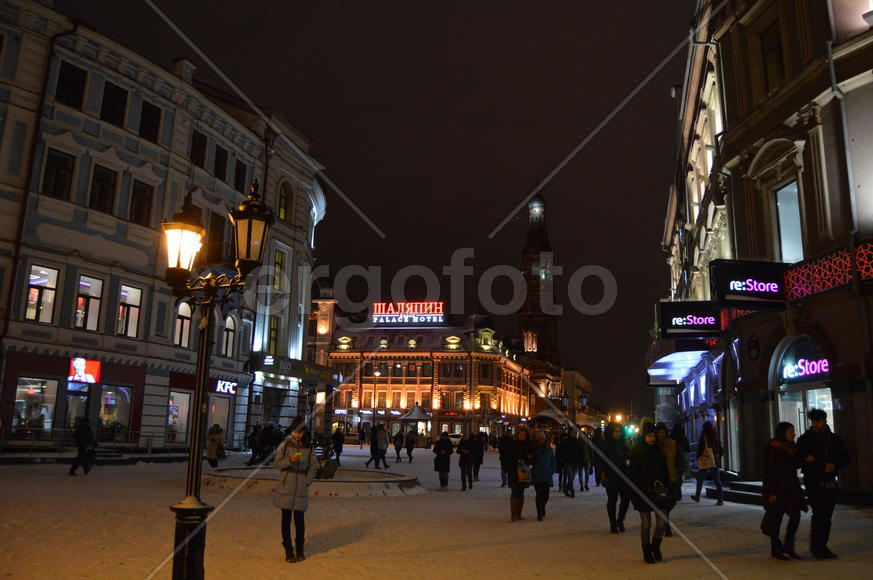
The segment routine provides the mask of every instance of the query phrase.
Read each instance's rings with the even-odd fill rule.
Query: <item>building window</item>
[[[290,221],[291,217],[290,204],[293,197],[293,193],[290,185],[286,182],[281,185],[279,190],[277,208],[277,213],[280,220]]]
[[[178,307],[175,326],[174,337],[174,341],[175,345],[184,348],[190,348],[190,336],[192,316],[192,310],[190,305],[186,302],[181,302]]]
[[[380,363],[378,363],[378,373],[376,376],[388,377],[388,364],[384,362]]]
[[[27,305],[25,315],[26,320],[48,323],[52,323],[53,309],[56,293],[58,270],[37,265],[31,265],[29,277]]]
[[[444,410],[452,409],[450,403],[451,401],[450,396],[451,394],[447,392],[441,392],[440,395],[440,408]]]
[[[131,190],[131,195],[128,220],[132,222],[149,228],[151,224],[151,210],[153,194],[153,186],[135,179],[134,178]]]
[[[431,377],[433,373],[433,368],[432,363],[423,363],[422,367],[421,376],[424,377]]]
[[[207,141],[206,135],[196,130],[192,131],[191,146],[191,161],[197,166],[201,168],[205,168],[206,161]]]
[[[793,181],[778,189],[775,193],[777,212],[781,262],[794,263],[803,260],[803,246],[800,207],[797,182]]]
[[[462,409],[464,405],[463,406],[464,400],[464,393],[460,392],[456,392],[458,393],[454,393],[454,409]]]
[[[387,393],[383,391],[377,394],[377,407],[382,409],[386,408],[387,404]]]
[[[99,165],[95,165],[93,172],[92,179],[89,206],[92,209],[106,213],[112,214],[114,209],[117,179],[117,172]]]
[[[81,109],[83,102],[87,75],[86,71],[65,61],[60,63],[59,72],[55,95],[55,101],[76,109]]]
[[[139,126],[139,135],[143,138],[155,143],[157,143],[159,138],[161,117],[161,108],[146,101],[142,101]]]
[[[455,364],[454,367],[454,377],[457,378],[464,378],[465,374],[465,365],[463,364]]]
[[[523,334],[523,343],[525,352],[537,352],[537,334],[533,331],[525,331]]]
[[[244,194],[248,193],[246,185],[247,185],[247,179],[248,167],[242,160],[237,159],[235,163],[234,182],[234,188],[239,192]]]
[[[57,398],[58,381],[35,378],[20,377],[17,382],[11,431],[11,436],[17,439],[21,438],[36,439],[42,432],[49,433],[51,429]]]
[[[360,406],[364,408],[372,408],[372,392],[366,390],[363,394]]]
[[[142,291],[139,289],[125,285],[121,285],[119,296],[119,306],[117,322],[117,334],[134,338],[137,338],[138,322],[141,305]]]
[[[107,81],[104,85],[103,97],[100,116],[101,119],[119,127],[123,127],[125,114],[127,105],[128,91],[125,90],[112,83]]]
[[[480,383],[488,385],[492,385],[492,366],[489,364],[480,364]]]
[[[363,371],[363,376],[370,377],[374,376],[373,375],[373,364],[371,363],[365,363]]]
[[[82,275],[79,278],[74,325],[75,328],[83,329],[93,331],[98,330],[98,323],[100,307],[102,296],[102,287],[103,281],[99,279]]]
[[[228,357],[232,357],[234,352],[235,332],[235,320],[229,315],[225,320],[223,332],[222,349],[222,355]]]
[[[403,367],[402,363],[397,362],[392,365],[392,376],[395,377],[402,377],[403,375]]]
[[[285,286],[284,281],[285,276],[284,272],[285,262],[285,253],[277,249],[274,254],[273,288],[276,290],[283,290],[284,286]]]
[[[75,160],[75,156],[50,148],[47,155],[43,180],[42,193],[59,199],[68,200],[70,196]]]
[[[227,168],[228,154],[226,149],[216,145],[215,149],[215,153],[213,161],[213,173],[215,177],[223,181],[225,181],[227,174]]]
[[[444,363],[445,364],[441,364],[440,371],[440,378],[444,381],[451,378],[452,370],[452,365]]]
[[[226,252],[225,243],[225,233],[227,221],[223,216],[214,212],[209,212],[209,223],[207,233],[207,245],[205,255],[206,263],[221,263],[225,261]]]
[[[418,372],[417,365],[416,363],[409,363],[407,369],[407,376],[412,377],[416,377]]]
[[[277,316],[269,316],[268,331],[267,352],[272,355],[276,355],[278,351],[280,321]]]
[[[784,78],[784,64],[779,21],[776,20],[760,34],[760,40],[763,63],[765,94],[769,96],[780,88]]]
[[[391,409],[398,409],[402,408],[401,403],[401,392],[392,392],[392,398]]]

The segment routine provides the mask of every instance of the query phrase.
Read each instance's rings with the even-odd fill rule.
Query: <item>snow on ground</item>
[[[509,523],[508,490],[500,487],[496,453],[489,452],[478,483],[472,491],[461,492],[457,465],[453,461],[450,492],[439,492],[429,450],[416,450],[413,464],[388,462],[391,471],[416,475],[429,493],[411,497],[313,498],[307,515],[307,561],[285,564],[279,534],[279,514],[266,494],[238,494],[209,525],[207,534],[206,571],[209,579],[262,578],[303,574],[308,578],[462,578],[580,578],[595,577],[700,578],[717,577],[679,537],[664,539],[665,562],[646,566],[640,556],[637,512],[630,511],[625,535],[609,535],[603,489],[593,487],[571,499],[553,493],[544,522],[535,521],[532,489],[527,492],[523,522]],[[95,467],[88,476],[68,477],[64,465],[0,466],[0,577],[20,579],[69,578],[144,578],[172,550],[173,516],[167,507],[181,499],[184,487],[185,463]],[[758,531],[762,508],[729,503],[717,508],[712,500],[693,503],[686,497],[673,512],[675,521],[730,578],[873,578],[873,510],[838,506],[831,546],[841,557],[836,561],[816,561],[807,556],[809,515],[804,515],[799,534],[802,561],[783,562],[770,559],[768,540]],[[367,452],[347,445],[343,466],[362,468]],[[203,500],[216,506],[227,492],[205,490]],[[225,460],[223,467],[241,463],[248,457],[240,456]],[[171,578],[169,565],[157,578]]]

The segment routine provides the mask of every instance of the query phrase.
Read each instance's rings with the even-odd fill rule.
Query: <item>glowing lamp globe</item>
[[[259,187],[257,179],[251,184],[251,191],[247,199],[235,210],[229,211],[229,216],[234,228],[234,232],[236,256],[236,267],[240,275],[244,277],[262,263],[263,252],[266,245],[268,232],[274,221],[274,214],[260,199],[258,192]]]
[[[202,242],[205,232],[201,222],[201,212],[191,201],[191,195],[189,191],[180,211],[174,215],[171,222],[162,223],[166,241],[167,259],[166,281],[176,293],[183,292],[188,278],[193,270],[195,259],[202,246]]]

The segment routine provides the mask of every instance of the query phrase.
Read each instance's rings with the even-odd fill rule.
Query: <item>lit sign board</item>
[[[383,302],[373,303],[371,309],[371,319],[374,324],[399,326],[406,325],[427,325],[444,323],[444,302]]]
[[[751,302],[779,304],[783,303],[785,299],[785,284],[784,280],[787,264],[773,262],[722,260],[713,260],[710,264],[710,277],[712,293],[714,300],[722,304],[740,304],[747,305]]]
[[[710,302],[659,302],[658,307],[658,317],[661,335],[665,337],[674,336],[718,336],[721,331],[721,312],[718,306]]]
[[[789,380],[793,379],[809,378],[829,374],[829,363],[828,359],[812,360],[807,360],[802,358],[795,364],[785,364],[783,368],[783,379]]]
[[[216,380],[214,389],[216,393],[237,394],[237,389],[238,383],[229,381],[221,380]]]
[[[87,359],[80,357],[75,357],[70,359],[68,371],[68,381],[82,383],[95,383],[100,382],[101,368],[102,364],[101,361]]]

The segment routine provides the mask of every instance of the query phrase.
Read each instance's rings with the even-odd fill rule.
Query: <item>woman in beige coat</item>
[[[288,435],[276,450],[274,463],[280,471],[273,497],[273,504],[281,509],[282,515],[281,525],[282,541],[285,551],[286,561],[290,563],[304,560],[305,526],[304,514],[308,507],[308,491],[315,478],[319,468],[319,460],[310,442],[309,434],[304,430],[302,418],[296,417],[293,422]],[[291,542],[291,527],[292,516],[295,526],[296,544],[296,554]]]

